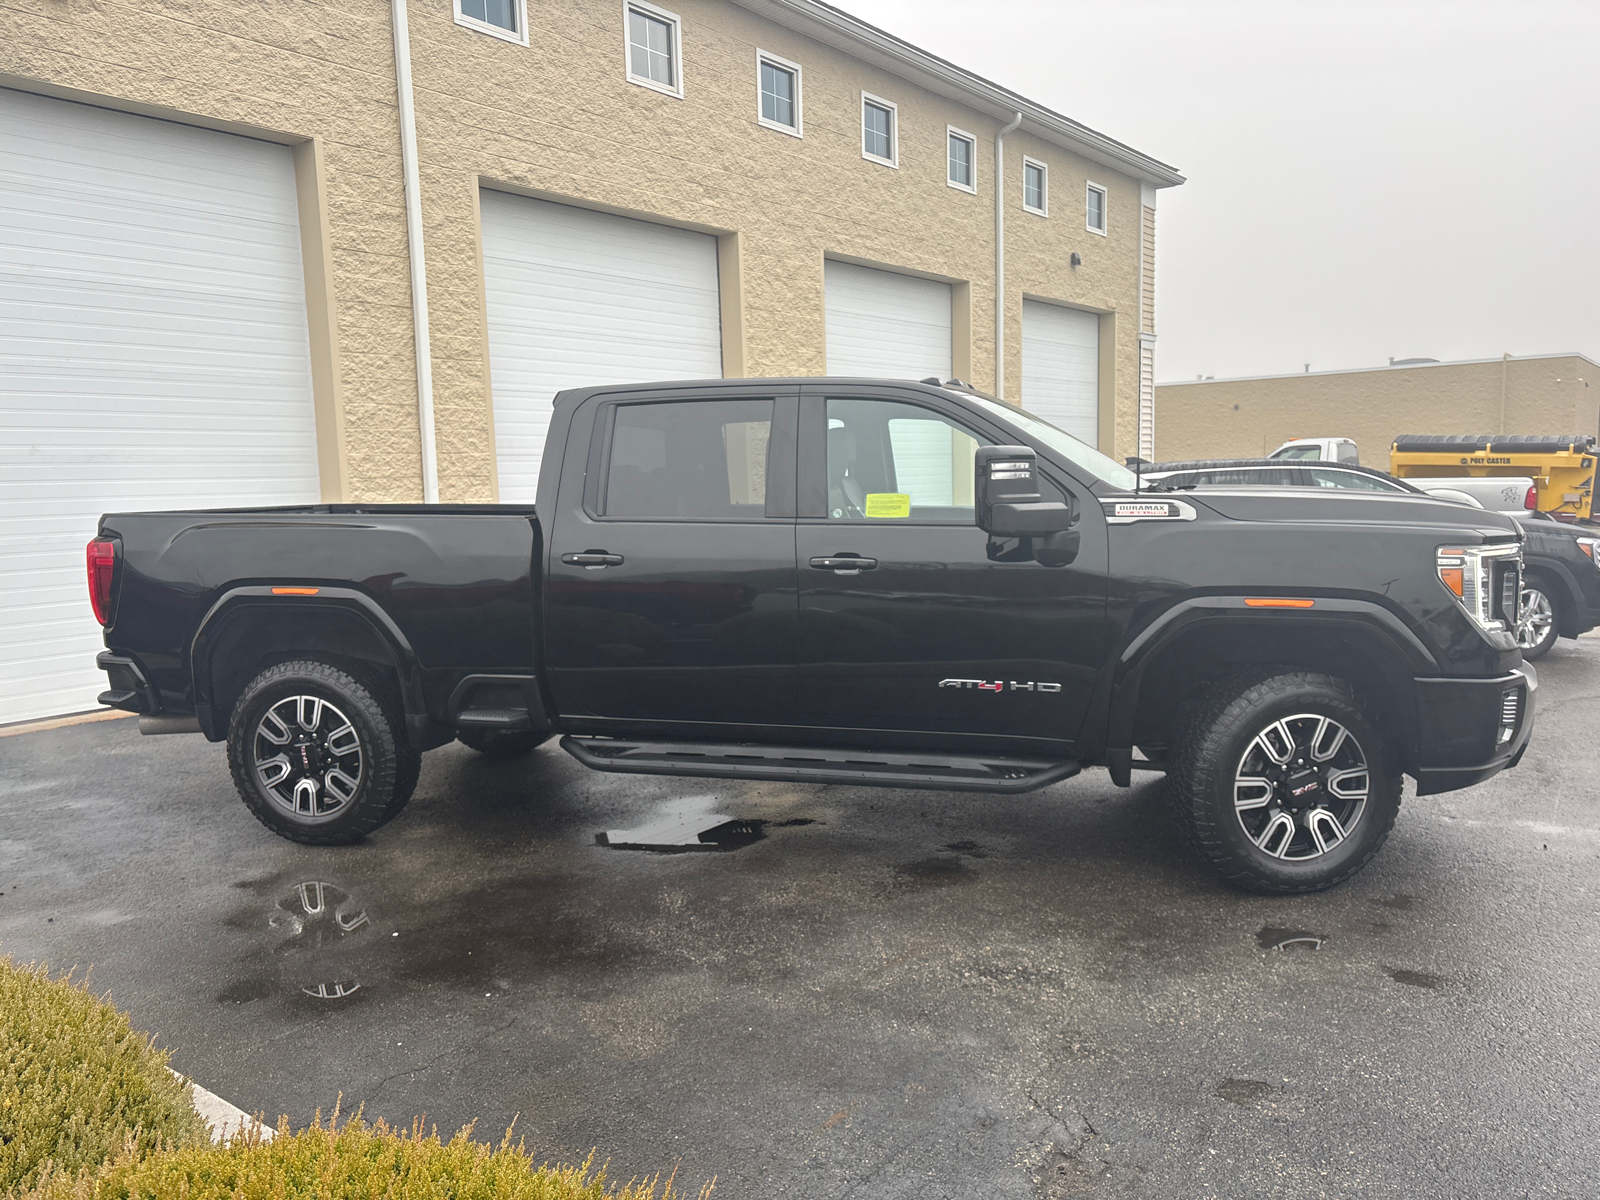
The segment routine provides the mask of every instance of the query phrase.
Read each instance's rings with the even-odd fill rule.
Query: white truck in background
[[[1322,461],[1359,464],[1360,458],[1356,442],[1351,438],[1295,438],[1285,442],[1267,457],[1274,459],[1286,459],[1312,461]]]

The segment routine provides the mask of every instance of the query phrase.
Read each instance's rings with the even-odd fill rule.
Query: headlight
[[[1579,550],[1595,562],[1596,566],[1600,568],[1600,557],[1597,557],[1597,547],[1600,547],[1600,538],[1580,537],[1576,539]]]
[[[1441,582],[1471,619],[1485,631],[1505,631],[1516,623],[1521,585],[1521,548],[1519,544],[1499,544],[1470,547],[1440,547],[1437,552],[1437,572]]]

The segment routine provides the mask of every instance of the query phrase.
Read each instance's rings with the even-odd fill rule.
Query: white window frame
[[[860,130],[859,134],[863,160],[898,169],[899,132],[898,117],[898,107],[896,103],[866,92],[861,91]],[[891,157],[885,158],[868,153],[865,147],[865,110],[869,103],[888,110],[890,114],[890,143]]]
[[[625,78],[629,82],[681,100],[684,95],[684,65],[682,49],[681,18],[676,14],[643,0],[624,0],[622,7],[622,33],[624,56]],[[635,75],[632,71],[632,47],[629,28],[629,13],[634,10],[666,22],[671,29],[671,46],[675,86],[670,87],[645,77]]]
[[[454,22],[463,27],[526,47],[529,45],[527,27],[526,0],[515,0],[515,11],[518,31],[510,31],[464,14],[461,8],[461,0],[453,0]]]
[[[1086,183],[1085,200],[1085,219],[1086,229],[1101,236],[1107,236],[1107,229],[1109,225],[1109,193],[1106,187],[1090,181]],[[1090,193],[1099,193],[1101,200],[1101,210],[1103,221],[1102,227],[1098,228],[1089,223],[1089,207],[1088,198]]]
[[[946,165],[947,171],[947,185],[952,188],[976,195],[978,184],[977,157],[977,139],[975,135],[952,125],[947,125]],[[972,176],[972,184],[961,184],[950,178],[949,161],[949,141],[955,137],[967,142],[970,149],[969,163]]]
[[[798,138],[803,138],[802,69],[799,64],[757,48],[756,53],[756,105],[757,123],[762,127]],[[795,124],[791,127],[765,118],[762,113],[761,65],[766,62],[793,74],[794,81],[794,110]]]
[[[1021,181],[1022,191],[1022,206],[1025,211],[1043,217],[1048,217],[1049,196],[1048,165],[1041,161],[1024,156]],[[1030,166],[1038,169],[1041,173],[1043,184],[1041,190],[1044,203],[1042,207],[1034,207],[1027,202],[1027,173]]]

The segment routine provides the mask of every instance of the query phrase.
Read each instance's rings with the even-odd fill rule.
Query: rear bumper
[[[108,675],[108,690],[98,694],[97,702],[110,707],[140,714],[155,714],[160,708],[156,693],[138,662],[131,656],[108,650],[97,654],[96,665]]]
[[[1526,663],[1508,675],[1486,679],[1428,678],[1416,680],[1418,743],[1418,761],[1412,772],[1417,782],[1417,795],[1429,795],[1469,787],[1517,764],[1528,744],[1534,724],[1537,673]]]

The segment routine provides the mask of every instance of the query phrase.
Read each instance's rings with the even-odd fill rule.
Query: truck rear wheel
[[[1246,890],[1272,894],[1306,893],[1329,888],[1355,875],[1382,847],[1398,814],[1402,782],[1389,749],[1347,682],[1319,673],[1288,672],[1235,678],[1218,684],[1193,711],[1174,753],[1167,785],[1181,825],[1228,881]]]
[[[416,783],[421,758],[406,742],[402,715],[386,690],[323,661],[299,660],[271,667],[252,680],[233,707],[228,740],[229,766],[242,801],[265,826],[289,840],[312,845],[346,844],[358,841],[400,812]]]

